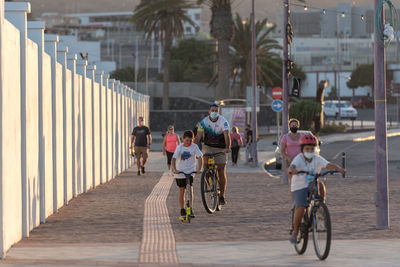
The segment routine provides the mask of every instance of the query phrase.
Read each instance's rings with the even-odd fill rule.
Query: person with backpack
[[[232,130],[232,132],[230,136],[231,141],[232,159],[232,166],[238,165],[237,164],[237,163],[240,147],[244,146],[243,145],[243,140],[241,136],[237,127],[233,127]]]

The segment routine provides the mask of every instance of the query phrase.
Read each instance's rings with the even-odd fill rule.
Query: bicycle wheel
[[[217,205],[218,197],[216,188],[216,184],[215,175],[209,170],[204,170],[201,177],[201,190],[202,202],[204,207],[207,212],[211,214],[215,212]]]
[[[298,234],[298,238],[297,238],[299,242],[294,245],[296,252],[300,255],[304,254],[307,248],[308,240],[308,228],[305,222],[305,217],[304,217],[301,222]],[[294,220],[295,208],[293,208],[292,211],[292,231],[294,228]],[[292,234],[292,233],[293,232],[289,233]]]
[[[327,207],[322,201],[316,204],[313,214],[313,234],[314,248],[317,255],[320,260],[324,260],[328,257],[330,249],[331,241],[331,224],[330,215]]]
[[[222,209],[222,205],[220,203],[220,198],[219,200],[221,193],[219,182],[218,172],[216,172],[215,175],[216,179],[217,195],[217,202],[216,209],[217,211],[221,211]]]

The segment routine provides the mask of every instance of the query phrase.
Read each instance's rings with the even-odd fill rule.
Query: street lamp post
[[[253,148],[252,150],[254,166],[258,166],[257,140],[258,133],[257,124],[257,111],[256,107],[257,103],[257,98],[256,100],[257,95],[256,88],[257,90],[256,81],[256,44],[255,21],[255,0],[252,0],[252,26],[251,24],[252,30],[252,50],[251,48],[252,53],[251,57],[252,57],[252,108],[252,125],[253,133],[252,144]]]
[[[283,0],[284,7],[283,16],[283,44],[282,79],[282,84],[283,94],[282,101],[283,99],[282,122],[282,134],[286,134],[288,131],[288,120],[289,116],[288,103],[288,73],[287,68],[288,58],[288,35],[289,13],[289,0]],[[282,181],[284,184],[288,184],[288,177],[286,171],[282,171]],[[283,160],[282,165],[282,170],[286,170],[286,162],[287,161]]]
[[[338,80],[337,87],[337,91],[338,101],[339,111],[338,118],[340,121],[341,117],[341,95],[340,88],[341,90],[340,80],[341,66],[341,62],[339,54],[340,47],[339,38],[339,30],[340,26],[339,19],[339,13],[337,13],[336,16],[337,28],[336,32],[337,42],[337,68],[336,66],[337,72],[337,82]],[[342,13],[342,16],[344,16],[344,13]]]

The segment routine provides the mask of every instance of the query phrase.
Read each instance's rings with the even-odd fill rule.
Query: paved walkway
[[[229,174],[227,203],[221,212],[211,215],[207,214],[201,206],[199,191],[199,178],[195,179],[195,202],[194,209],[196,217],[191,224],[178,222],[177,188],[171,177],[158,170],[165,170],[162,155],[152,153],[147,169],[152,171],[138,177],[135,170],[130,170],[110,182],[86,193],[73,200],[56,214],[49,217],[46,223],[32,231],[31,236],[16,244],[8,253],[6,259],[0,262],[0,266],[159,266],[272,266],[397,266],[400,261],[398,250],[400,243],[400,197],[398,193],[400,186],[400,178],[392,181],[393,194],[391,199],[392,231],[374,231],[374,207],[372,197],[375,184],[369,179],[350,180],[333,179],[328,182],[328,199],[332,217],[334,239],[330,256],[323,264],[316,259],[311,242],[305,255],[299,257],[287,240],[289,211],[291,202],[287,187],[276,180],[269,177],[260,169],[252,169],[245,165],[242,172],[237,172],[236,167],[229,167]]]

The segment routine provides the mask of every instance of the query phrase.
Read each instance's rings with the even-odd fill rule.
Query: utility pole
[[[258,165],[257,139],[258,135],[257,118],[257,97],[256,70],[256,44],[255,21],[255,0],[252,0],[252,26],[251,24],[252,30],[252,66],[252,125],[253,133],[252,144],[253,148],[252,150],[254,166],[257,167]]]
[[[282,135],[288,133],[288,120],[289,116],[288,103],[288,72],[287,68],[288,66],[288,57],[289,59],[288,50],[288,35],[289,13],[289,0],[283,0],[284,7],[283,12],[283,28],[284,26],[283,33],[283,58],[282,65],[283,63],[282,72],[282,84],[283,94],[282,98],[283,102],[282,119]],[[286,162],[284,159],[282,162],[282,181],[284,184],[288,184],[288,177],[286,171]],[[280,140],[277,141],[280,142]]]
[[[385,53],[385,49],[382,43],[383,41],[383,36],[377,36],[378,29],[375,26],[374,43],[374,79],[375,101],[375,141],[376,159],[375,163],[376,175],[376,225],[377,229],[389,229],[389,194],[388,171],[387,138],[387,129],[386,96]],[[381,25],[384,25],[384,9],[382,8],[381,18],[382,20]],[[380,0],[375,0],[375,13],[378,8]]]

